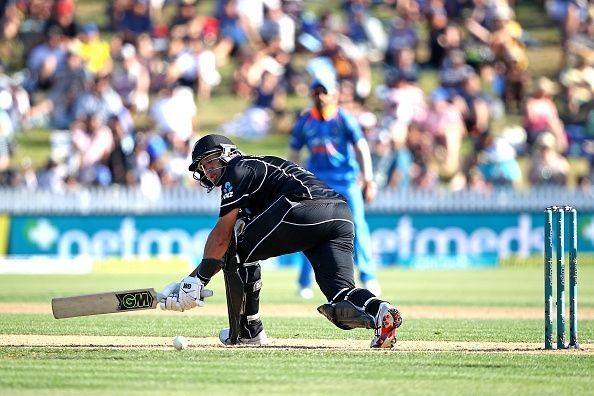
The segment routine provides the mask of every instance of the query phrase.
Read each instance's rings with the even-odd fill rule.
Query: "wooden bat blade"
[[[138,310],[155,309],[159,301],[156,291],[152,288],[147,289],[142,289],[119,291],[77,296],[57,298],[52,299],[52,310],[54,318],[58,319],[65,318],[132,311]]]

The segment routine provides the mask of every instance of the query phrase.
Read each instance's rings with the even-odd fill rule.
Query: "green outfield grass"
[[[181,352],[132,350],[125,351],[94,349],[23,349],[9,348],[0,362],[0,370],[11,374],[0,378],[0,386],[11,395],[81,394],[90,395],[116,394],[127,395],[161,395],[165,392],[180,391],[195,395],[342,395],[347,394],[380,395],[396,394],[415,395],[473,395],[498,394],[504,395],[556,394],[570,395],[588,394],[592,384],[592,357],[545,354],[526,355],[514,354],[409,353],[403,354],[365,352],[349,354],[319,351],[247,350],[195,351],[189,350]]]
[[[296,347],[230,349],[193,347],[181,352],[165,347],[126,348],[86,346],[54,347],[30,347],[0,346],[0,395],[120,395],[161,395],[167,391],[180,391],[195,394],[225,395],[239,393],[243,395],[340,395],[355,393],[367,395],[398,394],[438,395],[495,394],[525,395],[534,394],[588,394],[594,384],[594,358],[592,353],[532,350],[519,351],[413,351],[397,350],[391,351],[343,350],[334,348]],[[513,267],[467,271],[417,271],[397,269],[381,270],[381,276],[386,298],[403,308],[405,322],[400,332],[401,345],[411,342],[508,342],[532,344],[543,342],[543,320],[535,318],[442,318],[419,315],[423,309],[510,308],[539,312],[543,302],[543,275],[541,267]],[[220,315],[166,315],[120,314],[57,320],[48,313],[0,313],[0,334],[92,336],[148,336],[171,337],[182,334],[190,338],[215,337],[226,322],[222,281],[218,276],[210,285],[215,293],[209,304],[220,308]],[[24,306],[49,304],[51,297],[141,287],[161,287],[184,274],[95,274],[70,276],[0,276],[0,304],[23,302]],[[267,306],[303,306],[305,312],[311,309],[313,316],[276,315],[262,318],[272,339],[335,340],[370,340],[370,332],[362,329],[345,332],[335,328],[323,318],[315,315],[315,307],[324,300],[318,291],[311,302],[296,298],[295,270],[264,271],[262,303]],[[585,265],[580,268],[579,301],[582,311],[594,307],[594,266]],[[594,319],[579,321],[580,343],[594,344]]]
[[[534,307],[541,307],[543,302],[543,271],[541,266],[515,267],[493,269],[459,270],[438,270],[424,271],[401,269],[382,269],[381,274],[384,296],[395,303],[403,305],[453,306]],[[0,302],[49,302],[53,297],[60,296],[139,288],[153,287],[157,290],[170,282],[180,280],[186,273],[174,273],[170,274],[110,274],[25,276],[21,275],[1,275],[0,280]],[[297,296],[296,272],[291,270],[267,271],[263,269],[263,290],[260,300],[265,304],[315,304],[324,302],[321,294],[317,289],[314,300],[306,302]],[[594,279],[594,265],[581,265],[579,273],[579,301],[581,306],[594,308],[594,282],[588,281]],[[215,296],[207,300],[212,304],[225,304],[222,277],[218,276],[209,285],[215,292]]]

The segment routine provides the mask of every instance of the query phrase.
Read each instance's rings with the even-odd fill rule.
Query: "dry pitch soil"
[[[0,347],[16,346],[21,347],[42,347],[123,348],[172,349],[170,337],[90,336],[54,335],[32,335],[6,334],[0,336]],[[403,306],[399,308],[407,321],[422,318],[466,319],[538,319],[543,317],[542,309],[535,308],[469,307],[445,307]],[[435,352],[458,351],[483,353],[488,352],[508,352],[529,353],[544,352],[542,343],[492,342],[425,341],[399,341],[393,351],[431,351]],[[266,348],[349,351],[368,351],[368,342],[364,340],[353,340],[346,338],[341,340],[317,339],[279,339],[271,338],[271,345]],[[281,316],[302,317],[319,317],[314,305],[262,305],[261,310],[262,316],[267,317]],[[0,313],[23,314],[28,313],[51,314],[50,304],[24,303],[0,303]],[[223,348],[216,337],[200,338],[189,337],[189,349],[208,349]],[[212,305],[184,313],[184,315],[223,315],[226,310],[225,305]],[[567,350],[562,353],[594,354],[594,344],[580,344],[580,350]],[[156,310],[148,310],[124,315],[179,315],[179,313]],[[594,309],[580,309],[580,319],[594,319]]]

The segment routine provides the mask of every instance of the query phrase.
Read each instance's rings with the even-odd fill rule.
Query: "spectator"
[[[513,12],[509,6],[503,7],[499,7],[495,15],[495,24],[490,36],[490,45],[496,59],[500,64],[501,72],[505,82],[503,99],[506,106],[506,110],[511,113],[516,113],[520,111],[525,94],[525,88],[529,77],[528,72],[528,60],[522,40],[523,29],[513,18]]]
[[[481,89],[481,82],[480,78],[476,73],[472,72],[463,81],[461,90],[458,96],[454,97],[453,102],[457,105],[461,112],[466,129],[471,137],[475,139],[489,131],[490,121],[493,117],[490,111],[488,101]]]
[[[565,100],[562,102],[566,103],[568,114],[575,115],[579,114],[582,108],[590,102],[594,93],[594,57],[590,57],[580,56],[574,66],[569,66],[562,71],[560,77],[560,81],[564,88]]]
[[[347,8],[348,18],[348,22],[346,34],[358,48],[371,62],[375,63],[383,59],[387,46],[387,34],[380,20],[370,15],[368,0],[353,0]]]
[[[220,32],[220,39],[215,49],[217,61],[217,65],[223,65],[227,63],[230,56],[235,56],[248,45],[252,41],[256,40],[256,34],[249,18],[239,12],[238,5],[238,0],[222,0],[223,5],[217,15],[219,20]],[[249,6],[258,13],[257,2]]]
[[[123,18],[124,14],[130,5],[130,0],[109,0],[106,5],[106,9],[107,21],[104,27],[107,30],[111,32],[117,32]]]
[[[364,99],[368,97],[371,89],[371,72],[369,62],[365,55],[358,50],[346,36],[340,35],[332,31],[328,31],[323,35],[322,49],[318,56],[329,59],[333,67],[339,82],[346,80],[353,82],[358,99]]]
[[[513,11],[507,3],[489,3],[476,0],[475,15],[468,20],[467,27],[476,39],[489,46],[490,51],[493,55],[493,60],[496,64],[496,71],[503,83],[502,95],[508,112],[519,112],[524,94],[524,90],[527,79],[528,58],[525,52],[525,46],[522,40],[523,30],[520,24],[515,20]]]
[[[447,177],[452,176],[460,170],[462,141],[466,133],[466,131],[460,111],[456,106],[449,102],[450,96],[447,90],[440,86],[431,93],[431,104],[424,119],[421,121],[422,129],[432,137],[434,144],[434,155],[436,156],[441,167],[441,173]]]
[[[516,156],[516,152],[506,139],[486,133],[483,137],[484,141],[482,145],[484,149],[478,153],[478,166],[483,175],[486,182],[494,186],[505,187],[520,188],[522,184],[522,173]]]
[[[380,127],[388,132],[391,140],[400,147],[404,145],[407,139],[408,128],[411,123],[417,121],[421,121],[426,117],[427,107],[423,92],[416,82],[413,76],[408,77],[403,74],[398,76],[392,83],[392,86],[386,93],[383,100],[383,112],[380,121]]]
[[[54,82],[49,90],[46,98],[31,108],[26,121],[27,125],[32,126],[41,126],[50,127],[58,129],[67,129],[75,118],[75,104],[87,85],[91,78],[84,66],[82,58],[76,52],[68,52],[66,56],[66,63],[55,72]]]
[[[180,141],[172,147],[171,153],[165,165],[164,173],[173,185],[184,185],[187,180],[187,163],[192,161],[190,157],[191,150],[190,140],[183,142]]]
[[[185,49],[181,51],[167,70],[167,83],[177,83],[191,88],[198,93],[201,98],[206,100],[210,98],[211,90],[220,83],[221,78],[216,65],[216,60],[214,52],[207,48],[205,48],[201,37],[185,37]]]
[[[184,26],[189,24],[197,15],[196,9],[195,0],[182,0],[178,2],[176,12],[173,16],[169,23],[170,28],[173,28],[177,26]]]
[[[405,17],[404,18],[397,16],[392,22],[388,34],[388,42],[384,61],[389,66],[395,66],[397,56],[400,51],[408,48],[416,51],[419,41],[417,29],[414,25],[412,20]]]
[[[165,50],[161,53],[157,52],[152,44],[152,40],[149,35],[143,35],[139,36],[139,44],[138,51],[141,62],[150,70],[151,88],[151,92],[157,92],[169,85],[169,70],[175,61],[185,49],[184,34],[183,30],[178,27],[170,30],[168,34],[168,42]],[[148,44],[148,38],[150,41],[150,47]]]
[[[280,0],[269,0],[266,2],[264,19],[259,31],[261,37],[264,43],[269,43],[272,39],[279,38],[280,49],[287,54],[293,54],[295,47],[295,33],[296,29],[294,20],[284,13],[282,9]]]
[[[430,52],[430,56],[428,61],[428,65],[435,69],[440,68],[447,54],[446,42],[445,40],[449,22],[444,0],[429,0],[427,6],[427,8],[425,12],[429,29],[429,38],[428,43]]]
[[[157,131],[171,146],[175,146],[192,138],[194,131],[196,111],[196,106],[193,93],[188,87],[174,85],[170,85],[160,91],[158,97],[153,103],[150,110],[150,114],[156,125]]]
[[[5,0],[0,6],[0,37],[8,41],[15,39],[19,31],[22,16],[18,6],[18,2],[11,0]]]
[[[557,152],[555,147],[556,141],[555,136],[548,132],[544,132],[539,135],[535,143],[533,152],[531,156],[529,175],[529,180],[532,186],[545,185],[551,185],[566,186],[567,184],[570,167],[566,158]]]
[[[150,83],[149,92],[153,93],[159,91],[162,87],[166,85],[166,79],[165,75],[167,66],[169,59],[163,52],[167,50],[168,42],[164,45],[163,51],[157,50],[157,43],[164,38],[156,38],[154,43],[150,35],[146,34],[142,34],[138,37],[136,49],[137,54],[136,55],[138,60],[149,73],[149,79]],[[161,32],[158,34],[166,34],[166,32]]]
[[[85,62],[87,68],[93,75],[110,73],[112,69],[112,62],[109,44],[101,38],[99,30],[96,24],[91,22],[84,25],[82,28],[80,36],[80,43],[75,49]]]
[[[34,47],[28,56],[27,61],[27,67],[31,77],[26,83],[27,90],[31,92],[37,90],[48,90],[52,84],[54,76],[59,67],[64,63],[66,57],[67,49],[60,27],[52,26],[47,30],[44,42]]]
[[[525,53],[525,47],[522,41],[522,27],[514,18],[513,12],[508,5],[498,7],[494,16],[494,24],[489,34],[488,41],[492,50],[495,55],[496,59],[504,62],[511,56],[515,56],[518,62],[524,70],[527,66],[527,57]]]
[[[111,84],[109,75],[98,75],[89,83],[87,89],[77,97],[74,106],[74,118],[78,120],[86,117],[90,114],[98,115],[100,124],[105,125],[111,115],[116,115],[122,124],[126,131],[130,132],[133,127],[130,113],[123,103],[122,99],[113,88]]]
[[[126,185],[136,185],[136,180],[133,171],[133,158],[134,142],[132,137],[124,130],[117,117],[111,115],[107,125],[111,132],[113,139],[113,147],[107,160],[107,165],[111,174],[113,184]]]
[[[22,2],[17,5],[19,18],[23,18],[18,23],[18,37],[22,43],[25,56],[27,58],[32,48],[42,43],[47,35],[46,23],[55,12],[53,9],[55,2],[44,0],[30,0],[27,2]]]
[[[277,37],[270,40],[266,46],[257,51],[243,54],[238,58],[241,65],[234,73],[234,91],[238,96],[250,98],[254,88],[261,84],[263,73],[267,71],[278,76],[282,85],[287,86],[289,82],[286,77],[291,77],[289,70],[290,56],[283,51],[280,47],[280,39]]]
[[[280,112],[284,106],[284,93],[280,79],[280,69],[278,70],[264,71],[261,76],[261,84],[253,88],[252,100],[251,104],[245,111],[234,117],[231,121],[227,122],[222,125],[222,131],[226,134],[240,137],[246,139],[260,138],[269,132],[275,113]]]
[[[62,35],[69,41],[75,40],[79,32],[79,27],[78,23],[75,19],[75,4],[74,0],[57,0],[54,4],[54,11],[52,17],[46,22],[45,31],[55,27],[59,29]]]
[[[72,129],[72,142],[74,150],[74,157],[78,166],[78,170],[80,181],[84,184],[94,184],[106,186],[112,183],[112,176],[107,165],[111,154],[114,148],[114,138],[110,129],[101,123],[102,117],[96,113],[87,113],[85,117],[74,123]]]
[[[474,72],[473,68],[466,63],[464,52],[461,50],[451,50],[445,59],[439,71],[439,77],[440,85],[448,90],[451,97],[462,94],[464,83]]]
[[[161,180],[161,175],[163,168],[163,161],[160,159],[153,159],[155,158],[149,160],[148,166],[139,172],[139,187],[144,197],[152,201],[156,200],[160,197],[163,187]]]
[[[65,183],[64,181],[67,174],[65,166],[50,158],[47,162],[45,166],[39,171],[37,177],[38,183],[38,187],[41,189],[49,190],[53,192],[63,192],[65,188]]]
[[[275,0],[236,0],[238,13],[246,22],[247,30],[248,35],[257,34],[257,30],[261,28],[264,18],[265,6],[273,5],[278,2]]]
[[[145,33],[149,34],[152,30],[152,23],[149,12],[148,1],[150,0],[131,0],[131,5],[123,13],[122,19],[119,22],[117,28],[119,34],[125,42],[135,44],[138,36],[139,35]]]
[[[167,0],[149,0],[149,14],[152,22],[158,22],[162,17],[162,12],[164,4]]]
[[[391,144],[391,140],[388,132],[378,128],[378,120],[374,113],[370,111],[365,111],[358,116],[357,120],[363,132],[365,138],[369,145],[373,169],[373,178],[378,187],[384,187],[388,185],[389,174],[393,159],[393,154]]]
[[[567,53],[566,56],[567,59],[565,65],[568,66],[574,66],[577,60],[576,58],[583,57],[591,59],[594,55],[594,4],[591,0],[589,7],[586,20],[581,24],[579,30],[568,41],[566,48]]]
[[[531,148],[540,134],[546,131],[552,132],[556,140],[556,145],[562,154],[568,149],[568,141],[563,124],[560,118],[555,104],[553,100],[553,95],[557,93],[558,86],[546,77],[541,77],[538,80],[533,94],[526,99],[523,117],[523,126],[527,133],[527,143],[529,148]]]
[[[516,114],[520,112],[525,98],[527,84],[529,81],[529,75],[526,64],[522,62],[523,55],[520,49],[516,49],[509,52],[506,61],[500,64],[503,70],[504,88],[503,98],[506,112],[512,114]]]
[[[36,190],[39,186],[37,176],[33,167],[32,162],[30,157],[24,157],[21,163],[21,183],[26,189],[31,190]]]
[[[15,137],[16,133],[20,131],[24,117],[29,111],[29,96],[16,80],[0,73],[0,127],[4,136],[11,140]]]
[[[143,113],[147,111],[149,106],[149,99],[150,77],[149,73],[145,66],[140,62],[137,56],[135,47],[128,43],[123,45],[121,50],[120,57],[114,68],[111,79],[114,90],[118,93],[126,106],[132,106],[135,110]]]
[[[392,65],[386,65],[384,74],[387,83],[393,82],[398,80],[417,81],[419,74],[419,66],[416,60],[416,55],[414,50],[410,48],[403,48],[396,56],[396,62]]]
[[[584,144],[590,140],[594,140],[594,131],[589,130],[589,126],[594,109],[594,56],[589,59],[583,56],[578,56],[576,65],[568,67],[561,72],[560,79],[563,88],[561,97],[563,106],[560,117],[561,116],[565,123],[565,127],[569,142],[569,147],[568,154],[573,155],[584,155]]]
[[[484,38],[486,33],[494,30],[496,15],[500,7],[510,7],[506,4],[498,4],[498,1],[490,0],[472,0],[473,4],[471,15],[466,21],[466,26],[469,32],[478,37],[483,41],[488,41]]]
[[[564,55],[564,66],[567,66],[569,43],[578,33],[582,25],[588,18],[588,0],[551,0],[546,2],[547,12],[550,18],[556,22],[561,29],[562,46]]]

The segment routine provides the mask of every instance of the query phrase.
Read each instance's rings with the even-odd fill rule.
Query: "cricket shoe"
[[[230,328],[225,328],[220,331],[219,335],[219,339],[223,345],[228,346],[265,346],[270,344],[270,339],[268,338],[264,329],[258,334],[252,338],[247,338],[239,337],[238,343],[234,344],[230,342]]]
[[[386,302],[381,302],[378,312],[375,318],[375,335],[371,342],[370,347],[373,348],[392,348],[396,342],[396,337],[397,329],[402,325],[402,318],[398,310],[390,304]]]

